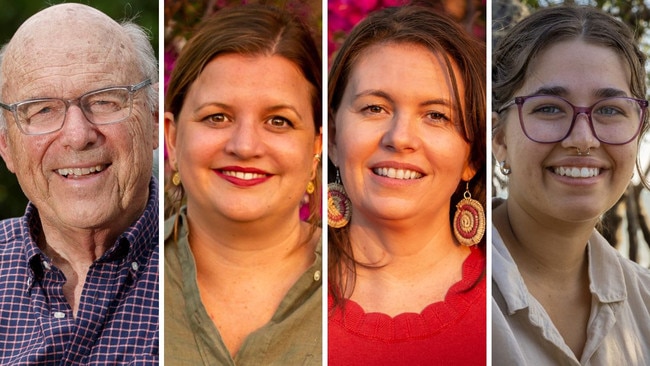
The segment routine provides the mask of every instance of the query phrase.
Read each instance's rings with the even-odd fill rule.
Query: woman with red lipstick
[[[638,48],[631,32],[623,23],[596,9],[588,7],[559,7],[540,10],[512,28],[496,48],[493,69],[494,120],[493,151],[502,173],[508,176],[508,199],[504,202],[495,201],[493,212],[493,239],[492,360],[494,365],[650,365],[650,272],[618,254],[595,229],[601,217],[623,194],[633,173],[641,136],[648,130],[647,116],[645,56]]]
[[[328,359],[330,365],[376,365],[485,364],[486,335],[484,231],[483,206],[476,200],[485,201],[485,54],[482,46],[451,20],[431,9],[417,5],[382,10],[371,15],[353,30],[335,58],[329,77],[330,116],[329,131],[330,182],[328,195],[329,239],[329,308]]]
[[[318,191],[321,147],[321,63],[318,51],[308,29],[296,18],[278,10],[261,6],[245,6],[223,10],[205,21],[185,47],[172,73],[166,97],[165,134],[173,176],[171,182],[183,195],[171,204],[176,213],[165,222],[165,365],[171,365],[281,365],[319,365],[321,361],[321,268]],[[309,194],[312,205],[309,222],[300,221],[299,210],[305,194]]]

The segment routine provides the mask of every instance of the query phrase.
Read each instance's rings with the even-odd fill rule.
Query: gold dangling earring
[[[335,228],[342,228],[348,224],[351,216],[351,203],[345,192],[345,190],[342,184],[338,169],[337,168],[335,183],[328,183],[328,226]]]
[[[306,191],[309,195],[313,194],[315,190],[315,186],[314,182],[310,180],[307,185],[306,187]],[[318,162],[320,162],[321,156],[320,158],[320,154],[314,154],[314,159]],[[315,172],[312,171],[312,176],[315,176]]]
[[[472,246],[480,242],[484,235],[486,223],[484,209],[480,202],[471,198],[471,194],[469,191],[469,180],[466,184],[466,190],[464,193],[464,198],[457,204],[453,222],[454,235],[459,242],[466,246]]]

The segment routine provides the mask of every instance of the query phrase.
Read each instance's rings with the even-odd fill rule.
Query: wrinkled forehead
[[[133,61],[134,52],[132,43],[119,24],[98,10],[81,4],[61,4],[46,9],[29,18],[16,32],[7,46],[2,65],[2,74],[6,89],[11,89],[19,85],[23,88],[39,88],[33,84],[53,79],[49,77],[70,78],[70,82],[79,82],[81,75],[99,78],[112,76],[117,84],[124,83],[128,73],[132,73],[136,68]]]

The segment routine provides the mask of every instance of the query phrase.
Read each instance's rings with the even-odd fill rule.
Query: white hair
[[[150,42],[150,38],[146,30],[138,25],[130,21],[124,21],[121,25],[125,33],[133,44],[135,53],[134,57],[137,63],[138,68],[145,79],[150,79],[152,84],[156,84],[158,80],[158,63],[154,51]],[[146,104],[152,113],[158,109],[158,87],[150,87],[146,89]],[[2,87],[0,78],[0,93]],[[2,60],[0,54],[0,65]],[[137,82],[143,81],[139,79]]]

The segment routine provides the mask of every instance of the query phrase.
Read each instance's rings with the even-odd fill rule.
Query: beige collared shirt
[[[230,355],[201,301],[197,284],[195,262],[189,247],[187,236],[186,217],[182,212],[177,245],[172,238],[174,216],[165,222],[165,274],[164,291],[165,297],[164,332],[164,361],[167,366],[186,365],[320,365],[322,357],[322,312],[321,245],[317,248],[315,261],[290,289],[273,316],[270,322],[247,337],[234,359]]]
[[[590,289],[592,296],[591,314],[588,322],[587,339],[581,359],[577,359],[565,342],[540,303],[530,294],[518,269],[497,230],[493,225],[492,261],[493,265],[492,310],[492,365],[532,365],[536,366],[553,365],[650,365],[650,271],[623,257],[595,230],[591,237],[588,246]]]

